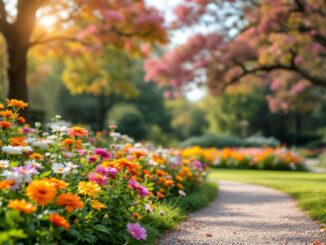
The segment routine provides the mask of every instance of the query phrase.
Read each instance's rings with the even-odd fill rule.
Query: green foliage
[[[145,122],[143,115],[139,109],[134,105],[132,104],[122,103],[114,106],[111,110],[109,114],[109,119],[110,119],[109,123],[112,123],[118,125],[118,130],[120,133],[129,135],[137,140],[140,140],[145,138],[147,133]]]

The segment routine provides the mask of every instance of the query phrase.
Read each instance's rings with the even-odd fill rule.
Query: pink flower
[[[128,223],[127,225],[127,229],[129,233],[134,239],[139,240],[146,240],[147,238],[147,236],[146,229],[142,227],[139,223]]]
[[[94,182],[100,185],[105,185],[107,184],[107,180],[108,180],[107,176],[103,175],[99,173],[93,172],[91,172],[88,177],[90,182],[91,181]]]
[[[135,190],[137,190],[142,198],[146,196],[150,193],[148,189],[137,182],[135,180],[131,179],[130,178],[129,183],[130,187]]]
[[[112,156],[113,155],[104,149],[102,148],[96,148],[95,150],[94,148],[94,153],[101,156],[101,157],[106,158],[111,158]]]

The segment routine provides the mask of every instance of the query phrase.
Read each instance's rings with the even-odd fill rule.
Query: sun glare
[[[39,19],[39,23],[41,26],[48,27],[52,27],[56,22],[56,18],[53,16],[45,16]]]

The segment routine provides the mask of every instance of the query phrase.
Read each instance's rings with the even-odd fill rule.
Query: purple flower
[[[30,182],[32,179],[32,175],[37,174],[38,172],[35,167],[28,165],[21,167],[13,167],[12,170],[13,172],[18,173],[22,181],[26,183]]]
[[[105,150],[106,149],[100,148],[96,148],[95,150],[94,148],[94,152],[96,155],[100,155],[102,158],[109,159],[112,157],[112,154]]]
[[[101,165],[98,165],[95,170],[95,172],[99,173],[103,175],[110,175],[114,177],[115,177],[118,171],[115,168],[111,167],[106,168]]]
[[[195,167],[199,168],[199,169],[203,168],[203,166],[201,162],[197,160],[195,160],[194,163]]]
[[[139,223],[128,223],[127,225],[127,229],[129,233],[134,239],[139,240],[146,240],[147,238],[147,234],[146,229],[142,227]]]
[[[107,176],[103,175],[99,173],[93,172],[91,172],[88,177],[90,182],[91,181],[94,182],[100,185],[106,185],[108,180]]]
[[[148,193],[150,193],[148,189],[137,182],[135,180],[131,179],[130,178],[129,183],[130,187],[133,189],[138,191],[142,198],[148,195],[150,194]]]
[[[138,190],[140,194],[141,197],[143,198],[151,193],[149,191],[146,187],[140,185],[139,189]]]

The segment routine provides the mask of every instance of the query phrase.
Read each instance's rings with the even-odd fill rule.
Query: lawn
[[[210,180],[227,180],[251,183],[262,185],[274,188],[289,194],[297,200],[299,207],[306,211],[310,216],[316,220],[326,224],[326,174],[322,174],[301,172],[269,171],[249,170],[236,170],[212,169],[210,176]]]

